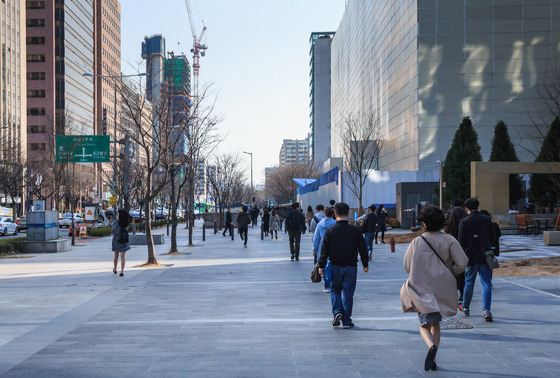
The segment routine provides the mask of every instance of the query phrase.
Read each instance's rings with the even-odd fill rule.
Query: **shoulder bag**
[[[449,269],[443,260],[432,246],[424,237],[423,235],[420,235],[421,237],[432,250],[442,263],[453,275],[454,277],[455,275],[451,269]]]
[[[321,282],[321,276],[319,273],[319,266],[317,265],[316,264],[310,276],[313,283],[317,283]]]

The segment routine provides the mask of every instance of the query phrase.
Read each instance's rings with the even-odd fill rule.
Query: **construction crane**
[[[207,29],[204,25],[198,38],[193,20],[191,6],[189,0],[185,0],[186,5],[193,38],[193,48],[190,50],[193,55],[193,95],[192,97],[195,102],[195,112],[196,110],[196,103],[198,103],[198,90],[199,74],[200,64],[199,62],[200,56],[204,57],[207,46],[201,43],[204,34]]]

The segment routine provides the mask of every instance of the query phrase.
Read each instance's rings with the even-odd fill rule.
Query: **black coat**
[[[366,243],[360,229],[356,226],[350,225],[348,220],[339,221],[325,232],[322,244],[321,253],[318,263],[319,267],[324,269],[329,258],[333,266],[345,267],[350,266],[357,267],[359,253],[363,267],[368,267],[368,253]]]
[[[268,232],[269,231],[270,215],[269,213],[264,213],[262,217],[262,229],[266,232]]]
[[[490,217],[482,214],[478,211],[472,211],[471,214],[461,220],[459,224],[459,236],[458,240],[469,259],[469,266],[477,264],[484,264],[485,260],[484,251],[489,251],[496,242],[497,236]]]
[[[366,218],[365,223],[365,233],[376,233],[379,221],[379,220],[378,216],[374,213],[369,213]]]
[[[291,209],[287,214],[285,220],[285,226],[288,231],[296,231],[305,232],[306,228],[305,223],[305,218],[303,214],[299,210],[295,209]]]
[[[225,225],[227,226],[231,225],[232,221],[231,211],[227,211],[225,215]]]

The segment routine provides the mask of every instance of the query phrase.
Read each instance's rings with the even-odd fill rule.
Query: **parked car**
[[[19,232],[16,225],[11,217],[2,217],[0,220],[0,234],[4,236],[11,234],[15,235]]]
[[[24,215],[17,218],[16,221],[17,230],[20,231],[25,230],[27,229],[26,216]]]
[[[130,216],[134,219],[135,223],[138,223],[142,221],[143,219],[143,217],[140,217],[140,212],[136,210],[134,210],[129,212]]]
[[[67,227],[69,228],[72,224],[72,215],[69,213],[61,216],[58,220],[58,228]],[[76,224],[85,222],[84,221],[84,219],[78,214],[74,214],[74,223]]]

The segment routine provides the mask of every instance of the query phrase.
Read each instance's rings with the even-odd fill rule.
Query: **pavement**
[[[407,277],[401,266],[407,244],[397,245],[394,254],[386,244],[374,245],[374,259],[368,275],[359,270],[353,317],[356,328],[348,330],[333,327],[329,295],[322,292],[323,285],[309,281],[313,263],[310,234],[302,236],[300,262],[290,261],[287,234],[280,232],[278,240],[261,240],[258,228],[250,229],[248,248],[244,248],[237,234],[234,241],[208,230],[204,243],[199,226],[195,231],[194,247],[187,247],[187,231],[180,228],[178,241],[182,255],[165,255],[170,244],[155,246],[160,268],[141,268],[147,257],[146,246],[135,246],[126,253],[125,277],[112,274],[111,238],[79,240],[79,244],[66,253],[25,255],[26,259],[0,259],[0,377],[339,377],[418,376],[467,377],[513,377],[558,376],[560,363],[560,277],[532,278],[496,277],[493,282],[492,323],[483,322],[480,283],[476,284],[470,318],[461,314],[445,320],[437,359],[438,371],[424,372],[423,364],[427,349],[420,337],[417,315],[401,313],[399,289]],[[506,236],[502,241],[503,258],[560,255],[560,247],[542,247],[542,237]]]

